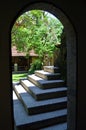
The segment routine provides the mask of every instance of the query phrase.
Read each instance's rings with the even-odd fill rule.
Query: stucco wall
[[[20,9],[21,10],[26,6],[35,2],[40,2],[40,0],[27,0],[29,1],[21,0],[16,0],[12,1],[8,0],[8,1],[3,0],[1,4],[0,5],[0,93],[0,120],[0,129],[5,130],[12,130],[13,127],[12,122],[13,124],[12,107],[12,100],[11,81],[11,76],[10,65],[11,67],[10,59],[11,61],[10,53],[11,47],[10,42],[11,44],[10,37],[10,31],[11,27],[10,22],[12,25],[12,23],[17,17],[20,13]],[[75,126],[71,125],[74,123],[75,119],[74,120],[75,114],[76,114],[76,117],[77,130],[85,130],[85,120],[86,100],[85,102],[86,96],[86,88],[84,82],[85,84],[85,78],[83,75],[84,72],[85,74],[85,67],[86,65],[84,61],[85,61],[85,55],[86,49],[85,51],[86,31],[86,18],[85,20],[86,14],[86,2],[83,0],[75,1],[71,0],[67,1],[61,0],[47,0],[45,1],[52,4],[56,7],[63,11],[65,15],[67,15],[70,20],[73,24],[75,28],[77,36],[77,49],[78,60],[77,64],[78,66],[77,70],[78,74],[77,81],[78,81],[76,86],[75,88],[77,88],[77,91],[74,90],[74,88],[70,90],[68,91],[72,92],[67,94],[71,95],[69,98],[70,101],[73,105],[76,104],[76,102],[73,102],[75,99],[75,97],[76,95],[77,107],[76,112],[72,113],[73,110],[72,107],[69,108],[70,115],[69,116],[70,120],[69,123],[71,126],[71,128],[67,130],[75,130]],[[72,56],[76,55],[75,51],[73,50],[69,50],[70,53],[75,54]],[[70,48],[75,48],[74,45],[75,44],[67,44],[73,47],[68,47]],[[71,41],[71,38],[74,34],[71,33],[71,36],[69,40],[68,42]],[[72,72],[71,67],[69,67],[70,71],[71,74]],[[77,59],[74,59],[73,63]],[[71,105],[69,102],[69,106],[71,106]],[[72,95],[70,94],[73,93],[74,95]],[[73,43],[73,38],[72,41]],[[71,117],[72,114],[72,119]],[[74,96],[74,100],[73,98]]]

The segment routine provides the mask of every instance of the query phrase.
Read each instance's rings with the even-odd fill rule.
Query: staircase
[[[13,83],[13,100],[14,116],[14,120],[15,130],[58,130],[66,130],[67,128],[67,87],[66,87],[64,82],[61,78],[61,76],[60,71],[58,67],[48,66],[44,66],[44,70],[35,71],[35,74],[29,75],[25,79],[21,79],[19,83]]]

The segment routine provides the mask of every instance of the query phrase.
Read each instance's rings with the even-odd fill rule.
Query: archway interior
[[[58,18],[62,23],[64,27],[64,31],[66,38],[65,36],[66,40],[67,58],[67,78],[68,94],[68,112],[67,119],[68,125],[68,129],[72,129],[71,128],[75,129],[76,123],[76,113],[75,115],[76,111],[75,113],[76,107],[76,55],[77,57],[76,52],[76,36],[75,31],[72,24],[71,23],[69,19],[65,14],[65,13],[58,8],[57,9],[54,5],[46,3],[41,3],[42,2],[38,3],[35,3],[26,7],[25,6],[22,10],[22,12],[25,12],[29,10],[39,9],[47,11],[56,16],[56,18]]]

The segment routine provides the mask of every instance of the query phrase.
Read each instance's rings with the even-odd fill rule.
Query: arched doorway
[[[76,114],[75,116],[76,110],[76,35],[73,27],[71,23],[64,13],[61,10],[50,4],[44,3],[37,3],[33,4],[29,6],[28,6],[24,9],[23,9],[21,13],[22,13],[28,10],[28,11],[34,9],[41,9],[49,12],[54,15],[61,21],[64,26],[64,27],[66,34],[66,38],[67,54],[67,78],[68,94],[68,119],[67,117],[68,121],[67,119],[68,123],[68,129],[72,130],[73,129],[75,130],[76,124],[75,125],[76,121]]]

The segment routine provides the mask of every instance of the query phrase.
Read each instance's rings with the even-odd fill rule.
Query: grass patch
[[[21,79],[27,77],[27,73],[22,73],[24,74],[12,74],[12,80],[13,82],[17,82]]]

